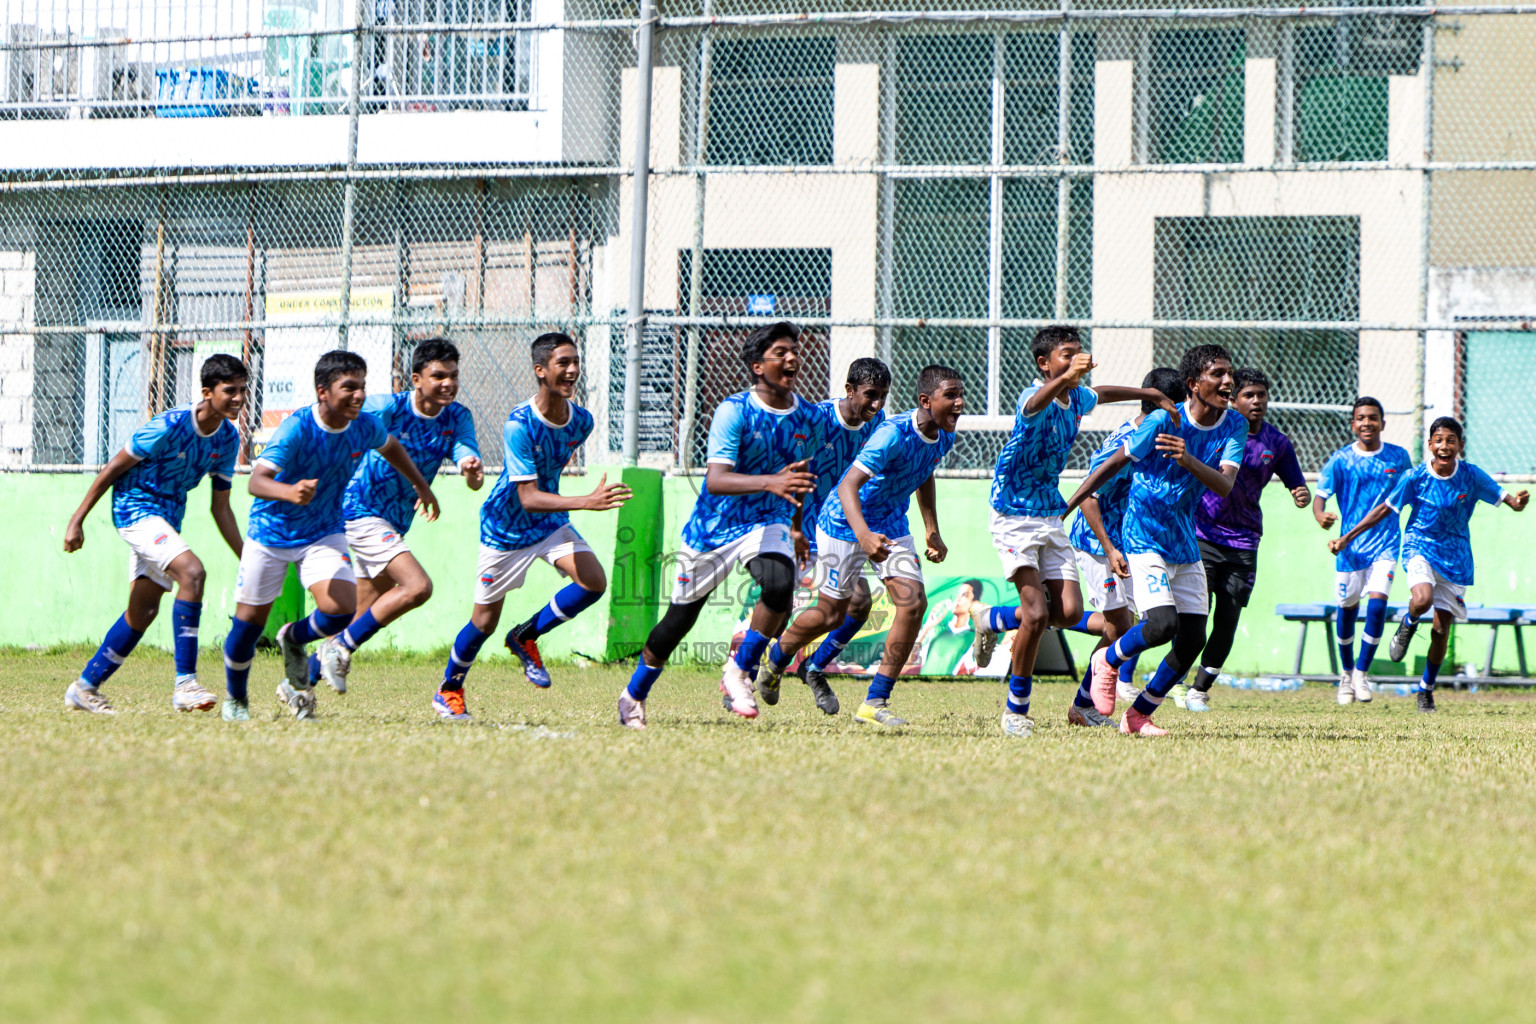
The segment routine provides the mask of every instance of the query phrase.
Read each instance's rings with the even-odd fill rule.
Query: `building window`
[[[989,35],[907,36],[897,41],[895,149],[897,163],[928,165],[985,164],[990,161],[995,38]]]
[[[833,110],[835,86],[835,41],[829,38],[802,39],[723,39],[713,43],[708,126],[708,163],[719,165],[760,165],[831,164],[833,156]]]
[[[1365,73],[1352,64],[1346,23],[1295,29],[1294,43],[1295,65],[1295,161],[1382,161],[1387,159],[1388,80],[1385,73]]]
[[[1244,86],[1245,32],[1234,29],[1191,29],[1152,32],[1144,83],[1147,101],[1146,160],[1153,163],[1240,163],[1243,158],[1244,130]]]
[[[1536,407],[1527,402],[1510,400],[1511,386],[1536,379],[1536,346],[1528,333],[1507,331],[1467,331],[1460,341],[1462,361],[1460,408],[1466,431],[1466,459],[1489,473],[1536,474]]]
[[[1347,321],[1359,318],[1359,219],[1352,217],[1158,218],[1155,231],[1155,316],[1160,319],[1208,320]],[[1348,433],[1348,409],[1358,392],[1359,336],[1353,331],[1180,329],[1154,331],[1154,364],[1176,366],[1183,351],[1192,344],[1219,343],[1231,350],[1235,365],[1262,368],[1273,384],[1272,400],[1320,408],[1273,410],[1269,418],[1292,438],[1303,466],[1315,469]]]

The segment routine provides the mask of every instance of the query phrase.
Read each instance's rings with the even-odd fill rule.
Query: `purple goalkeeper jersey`
[[[1201,540],[1233,548],[1250,550],[1258,548],[1262,532],[1261,492],[1272,476],[1278,475],[1288,490],[1301,486],[1305,481],[1291,441],[1280,431],[1266,421],[1256,434],[1250,432],[1246,441],[1243,460],[1230,495],[1224,498],[1211,491],[1205,491],[1195,515],[1197,537]]]

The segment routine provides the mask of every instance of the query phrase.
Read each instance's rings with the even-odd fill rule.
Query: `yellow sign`
[[[266,299],[267,316],[313,316],[340,313],[340,290],[319,290],[315,291],[281,292],[268,292]],[[350,308],[353,312],[366,311],[391,311],[394,305],[394,289],[387,287],[353,288],[350,295]]]

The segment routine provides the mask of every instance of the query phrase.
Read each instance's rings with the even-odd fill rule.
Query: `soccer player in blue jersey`
[[[1083,501],[1068,533],[1078,568],[1087,586],[1087,596],[1097,613],[1086,624],[1089,631],[1101,637],[1100,647],[1109,647],[1133,627],[1135,607],[1132,580],[1122,548],[1122,526],[1130,485],[1130,462]],[[1135,657],[1121,664],[1115,684],[1101,674],[1084,673],[1078,695],[1068,711],[1069,724],[1090,727],[1110,724],[1119,691],[1130,691],[1134,700]],[[1125,442],[1156,405],[1144,400],[1138,415],[1110,433],[1091,458],[1090,473],[1123,449]],[[1186,398],[1186,387],[1176,368],[1154,368],[1143,381],[1143,387],[1158,390],[1176,403]]]
[[[865,357],[852,361],[847,376],[844,399],[830,399],[815,406],[815,413],[821,420],[823,444],[810,461],[809,469],[817,478],[816,490],[805,495],[799,519],[805,541],[808,561],[818,563],[817,526],[821,510],[833,499],[837,487],[848,467],[886,418],[884,408],[891,382],[890,370],[881,360]],[[823,632],[831,631],[804,664],[804,678],[819,709],[829,715],[839,713],[840,703],[826,679],[826,666],[841,652],[868,620],[872,599],[867,581],[859,575],[841,621],[825,621]],[[765,704],[777,704],[782,674],[792,659],[776,642],[765,656],[755,684]]]
[[[1290,439],[1266,419],[1271,389],[1267,376],[1257,369],[1241,368],[1234,372],[1232,408],[1247,421],[1248,431],[1241,465],[1230,494],[1224,497],[1209,491],[1202,495],[1195,515],[1196,533],[1214,609],[1201,663],[1188,687],[1174,687],[1173,696],[1177,705],[1196,712],[1209,711],[1209,693],[1233,647],[1242,610],[1248,603],[1256,582],[1257,552],[1263,531],[1262,490],[1276,475],[1289,491],[1296,508],[1305,509],[1312,499]]]
[[[1020,599],[1007,702],[1001,725],[1006,735],[1024,737],[1031,733],[1034,721],[1028,717],[1033,669],[1040,641],[1048,626],[1071,627],[1081,619],[1082,603],[1075,561],[1062,521],[1067,509],[1058,482],[1083,418],[1100,402],[1151,401],[1174,416],[1176,407],[1168,397],[1153,389],[1113,386],[1086,387],[1081,382],[1095,366],[1075,327],[1051,326],[1037,332],[1031,348],[1040,377],[1018,397],[1013,431],[996,464],[991,491],[991,532],[1007,578],[1016,586]]]
[[[506,594],[520,587],[535,560],[543,560],[571,581],[534,615],[508,632],[504,643],[522,664],[526,679],[542,689],[552,685],[537,645],[537,638],[594,605],[607,589],[606,575],[591,548],[570,523],[571,510],[606,511],[620,508],[632,494],[627,485],[608,483],[604,474],[591,493],[563,497],[559,488],[562,471],[593,430],[594,416],[572,401],[581,370],[580,352],[572,337],[554,331],[534,338],[530,352],[538,393],[512,411],[503,429],[504,453],[502,473],[481,508],[480,549],[472,615],[454,641],[432,708],[445,720],[469,719],[463,692],[466,676],[484,643],[498,628]]]
[[[351,622],[356,608],[356,584],[348,553],[343,512],[344,491],[366,453],[374,449],[411,484],[425,520],[437,519],[438,502],[407,451],[376,416],[365,412],[367,363],[356,353],[336,349],[321,355],[314,369],[317,403],[295,411],[282,421],[256,460],[249,485],[253,503],[235,587],[236,610],[224,648],[228,696],[221,711],[225,720],[248,721],[248,679],[255,648],[274,602],[282,590],[289,566],[297,565],[300,581],[315,599],[315,613],[281,627],[276,637],[284,659],[285,678],[276,689],[278,698],[299,720],[314,717],[315,695],[309,676],[307,645],[339,632]]]
[[[954,431],[963,408],[963,384],[957,370],[933,364],[918,373],[915,407],[910,413],[888,419],[860,451],[821,511],[816,526],[824,570],[817,604],[802,609],[770,655],[782,667],[799,649],[844,617],[866,562],[874,564],[896,609],[882,653],[882,661],[854,720],[894,730],[908,724],[887,707],[895,682],[910,657],[927,605],[924,581],[907,513],[915,493],[924,525],[924,552],[928,562],[942,562],[948,550],[939,532],[933,471],[954,446]]]
[[[116,713],[99,687],[129,655],[158,614],[163,595],[176,585],[173,619],[175,679],[171,705],[178,711],[209,710],[217,699],[195,679],[199,628],[206,571],[201,561],[180,536],[187,495],[207,474],[211,481],[211,514],[223,538],[239,558],[242,545],[239,528],[229,502],[240,441],[234,423],[247,401],[249,373],[243,362],[221,353],[206,360],[201,370],[202,400],[171,409],[146,422],[96,476],[65,530],[64,551],[78,551],[84,544],[83,520],[111,487],[113,523],[129,546],[129,604],[78,678],[65,690],[66,707],[101,714]]]
[[[414,521],[417,499],[413,487],[375,451],[367,454],[346,489],[343,506],[347,536],[357,580],[357,616],[345,630],[325,640],[310,659],[310,684],[323,677],[336,691],[345,693],[352,653],[384,627],[427,601],[432,593],[432,580],[406,545],[404,537]],[[445,458],[456,463],[471,491],[482,488],[484,475],[471,411],[456,401],[459,388],[459,351],[445,338],[420,341],[412,352],[412,388],[401,393],[369,396],[362,410],[381,419],[390,435],[398,439],[425,480],[432,484]]]
[[[1398,516],[1403,508],[1412,506],[1401,544],[1406,577],[1411,589],[1410,606],[1388,648],[1392,661],[1403,661],[1419,623],[1433,610],[1431,642],[1416,698],[1419,712],[1435,713],[1433,691],[1445,655],[1452,623],[1466,619],[1465,591],[1475,582],[1469,523],[1478,501],[1507,505],[1517,512],[1526,509],[1529,492],[1508,493],[1483,470],[1460,459],[1465,442],[1460,422],[1450,417],[1438,417],[1431,425],[1427,448],[1429,459],[1403,474],[1389,496],[1345,534],[1329,542],[1330,551],[1340,555],[1385,519]]]
[[[1342,705],[1372,700],[1369,670],[1382,637],[1400,544],[1399,517],[1388,515],[1336,556],[1337,595],[1336,632],[1342,666],[1337,698]],[[1413,466],[1407,450],[1383,441],[1384,411],[1378,400],[1363,396],[1354,403],[1350,423],[1358,441],[1333,453],[1321,469],[1313,509],[1314,518],[1325,531],[1343,519],[1341,531],[1347,532],[1386,499]],[[1353,641],[1362,595],[1367,599],[1358,661],[1354,656]],[[1326,510],[1326,502],[1331,496],[1337,501],[1340,516]]]
[[[1089,669],[1104,678],[1098,687],[1114,686],[1120,666],[1145,650],[1172,641],[1172,649],[1120,720],[1120,732],[1144,736],[1167,735],[1150,718],[1175,685],[1182,681],[1201,653],[1206,637],[1208,590],[1194,525],[1195,508],[1206,490],[1229,495],[1242,462],[1248,422],[1229,406],[1234,382],[1230,353],[1219,345],[1196,345],[1185,352],[1179,367],[1189,395],[1176,420],[1162,409],[1148,415],[1124,443],[1123,450],[1088,475],[1068,503],[1073,509],[1131,462],[1131,483],[1122,524],[1123,548],[1142,620],[1111,646],[1094,652]]]
[[[803,496],[817,487],[809,462],[823,443],[821,422],[813,407],[792,390],[801,365],[800,326],[783,320],[754,331],[743,344],[742,359],[753,381],[750,390],[729,396],[715,410],[710,425],[705,483],[683,533],[669,609],[648,637],[633,676],[618,700],[618,718],[624,727],[646,728],[645,702],[669,657],[694,625],[706,599],[737,564],[743,564],[761,590],[747,632],[722,673],[722,701],[733,713],[749,719],[758,715],[752,684],[771,638],[780,634],[791,607],[796,574],[792,529],[796,528]]]

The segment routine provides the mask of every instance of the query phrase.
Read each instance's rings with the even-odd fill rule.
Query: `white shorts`
[[[1136,609],[1132,593],[1132,578],[1120,578],[1113,573],[1106,557],[1075,549],[1077,566],[1081,574],[1086,595],[1095,610],[1102,613],[1123,608]]]
[[[820,582],[819,590],[830,597],[842,599],[852,595],[861,572],[866,564],[871,565],[882,579],[900,579],[912,581],[921,586],[924,580],[913,537],[909,534],[891,539],[891,553],[883,563],[873,564],[858,543],[838,539],[818,530],[817,546],[818,556],[817,576]]]
[[[1395,575],[1396,561],[1392,558],[1384,558],[1376,561],[1366,568],[1352,571],[1337,571],[1336,579],[1337,603],[1344,608],[1358,605],[1363,596],[1374,593],[1390,596],[1390,590]]]
[[[383,573],[390,562],[396,557],[409,552],[402,535],[392,524],[380,517],[366,517],[346,522],[346,536],[353,555],[353,567],[359,577],[371,579]]]
[[[175,529],[163,517],[151,516],[119,529],[119,534],[130,547],[129,562],[129,582],[144,576],[166,591],[173,589],[173,582],[165,571],[171,562],[190,549]]]
[[[1405,578],[1410,588],[1420,584],[1427,584],[1433,587],[1433,608],[1451,613],[1455,621],[1465,621],[1468,616],[1464,599],[1467,587],[1449,582],[1442,576],[1421,556],[1415,556],[1405,564]]]
[[[720,548],[707,551],[697,551],[685,545],[677,553],[674,585],[670,600],[676,604],[692,603],[705,597],[717,587],[737,564],[744,564],[760,554],[781,554],[794,562],[795,554],[789,526],[775,523],[760,527]]]
[[[540,559],[553,566],[558,559],[577,552],[591,552],[591,548],[572,526],[565,524],[539,543],[511,551],[504,551],[484,545],[480,546],[473,603],[481,605],[493,603],[503,598],[508,592],[521,586],[528,571],[536,560]]]
[[[994,545],[1003,564],[1004,577],[1010,579],[1022,567],[1035,568],[1041,579],[1077,580],[1076,561],[1060,516],[1039,517],[1002,515],[994,509],[990,515],[989,523]]]
[[[305,590],[318,583],[334,580],[355,584],[356,579],[348,552],[346,534],[337,532],[307,546],[287,548],[268,547],[249,539],[245,540],[236,580],[235,599],[237,603],[256,606],[269,605],[281,594],[289,565],[297,563],[301,582]]]
[[[1203,561],[1169,565],[1162,555],[1155,553],[1127,554],[1128,562],[1139,612],[1144,615],[1154,607],[1174,607],[1179,614],[1208,614],[1209,602],[1205,569]]]

